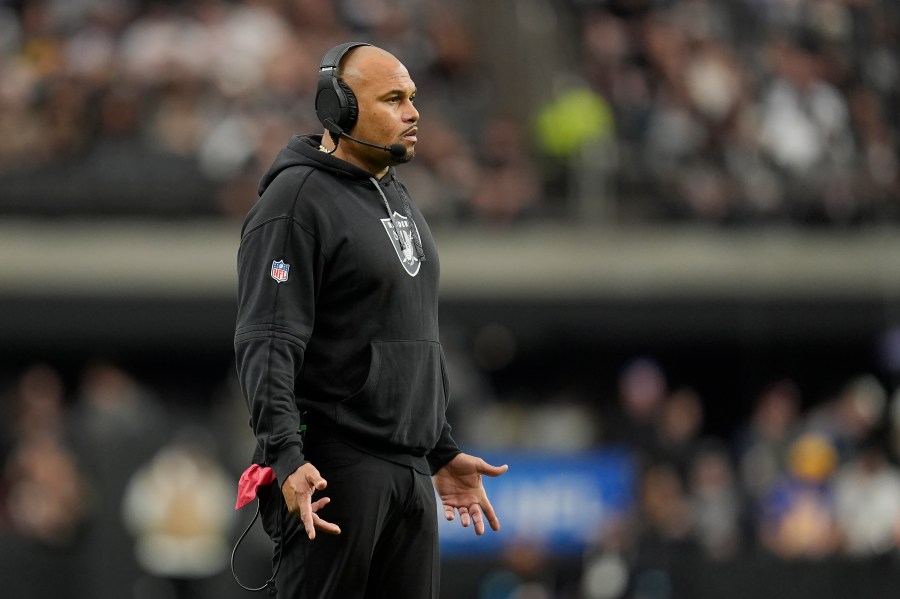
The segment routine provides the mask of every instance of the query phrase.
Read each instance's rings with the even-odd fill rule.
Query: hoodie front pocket
[[[340,403],[338,407],[338,419],[340,423],[356,431],[394,446],[417,451],[429,451],[441,432],[447,401],[448,388],[444,365],[444,357],[440,344],[436,341],[402,340],[398,341],[376,341],[371,343],[371,356],[368,377],[362,389]]]

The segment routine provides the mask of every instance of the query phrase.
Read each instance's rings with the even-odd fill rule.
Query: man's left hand
[[[459,512],[461,526],[466,527],[473,523],[477,535],[482,535],[485,529],[483,517],[486,517],[491,528],[497,532],[500,528],[500,523],[488,499],[482,483],[482,475],[493,477],[500,476],[508,470],[508,465],[492,466],[480,458],[463,453],[457,455],[433,475],[433,482],[442,503],[445,518],[449,521],[455,520],[455,513]]]

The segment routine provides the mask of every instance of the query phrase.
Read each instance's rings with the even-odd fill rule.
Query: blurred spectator
[[[12,418],[3,422],[10,427],[8,447],[4,448],[0,481],[0,558],[4,565],[0,570],[0,582],[5,594],[21,597],[81,596],[90,589],[83,581],[83,538],[88,525],[88,514],[92,506],[88,487],[77,459],[70,448],[66,424],[63,383],[59,374],[48,365],[34,365],[21,375],[11,400]],[[48,567],[52,569],[53,576],[46,575]]]
[[[51,436],[38,435],[23,440],[8,460],[5,473],[8,488],[6,501],[9,520],[14,530],[24,537],[53,548],[69,548],[74,547],[83,528],[88,508],[88,493],[72,452]]]
[[[136,541],[135,549],[138,562],[146,573],[170,585],[178,599],[198,599],[212,596],[208,581],[225,569],[228,561],[230,536],[234,513],[231,506],[235,492],[235,485],[210,450],[213,443],[207,432],[195,428],[182,431],[175,440],[160,449],[148,463],[138,469],[129,479],[123,502],[123,516],[126,524]]]
[[[90,567],[85,569],[84,578],[92,587],[92,597],[99,599],[106,597],[119,599],[123,589],[132,589],[141,574],[133,553],[133,542],[121,520],[124,493],[131,474],[149,459],[165,441],[168,435],[167,416],[152,393],[121,368],[107,362],[98,362],[85,368],[82,374],[80,392],[73,414],[73,431],[76,451],[84,466],[92,492],[91,524],[84,539],[84,551]]]
[[[853,379],[844,384],[835,398],[820,403],[808,417],[808,428],[828,436],[838,452],[839,460],[844,463],[853,458],[866,439],[882,424],[887,404],[886,392],[880,382],[872,375],[864,375]]]
[[[591,218],[602,212],[602,204],[609,201],[606,179],[611,176],[612,161],[606,159],[606,151],[611,143],[615,128],[614,116],[606,100],[579,82],[563,83],[563,87],[546,105],[540,108],[535,118],[535,136],[538,154],[542,157],[542,175],[546,183],[547,194],[551,196],[557,195],[568,199],[572,205],[572,216]],[[547,201],[555,199],[548,196]]]
[[[872,88],[861,86],[850,93],[849,97],[851,116],[856,134],[860,155],[862,175],[860,179],[859,192],[860,210],[871,215],[878,220],[892,221],[896,218],[899,208],[897,198],[900,197],[900,153],[898,149],[897,131],[891,128],[880,98]]]
[[[725,445],[708,443],[697,451],[691,464],[688,487],[694,521],[694,533],[705,554],[715,560],[723,561],[735,558],[747,545],[748,509],[745,492],[740,484]]]
[[[5,405],[9,412],[3,422],[4,436],[4,446],[11,447],[28,440],[47,437],[58,442],[66,441],[68,435],[65,406],[65,390],[63,381],[58,371],[46,364],[36,364],[29,367],[19,376],[11,398]]]
[[[509,223],[519,219],[531,211],[540,199],[541,185],[536,173],[535,165],[526,152],[525,135],[517,123],[507,120],[496,120],[489,123],[484,130],[480,164],[484,168],[482,184],[474,191],[470,201],[470,209],[477,221],[500,224]]]
[[[798,438],[790,447],[787,472],[764,499],[759,524],[759,537],[764,546],[780,557],[788,559],[820,559],[831,556],[838,549],[840,536],[837,519],[833,483],[832,478],[838,463],[837,451],[827,438],[821,435],[807,433]]]
[[[688,473],[700,447],[703,418],[703,407],[699,396],[692,388],[682,388],[675,391],[665,400],[656,429],[656,452],[655,459],[672,465],[684,482],[688,481]]]
[[[760,102],[760,138],[763,155],[775,165],[784,180],[787,208],[808,221],[816,218],[842,222],[855,216],[850,179],[850,171],[855,151],[851,134],[848,107],[840,92],[823,77],[822,51],[817,38],[808,35],[776,40],[768,48],[774,78],[762,91]]]
[[[900,541],[900,470],[887,459],[886,448],[881,435],[871,435],[863,444],[855,459],[841,467],[835,478],[835,486],[837,517],[843,536],[843,550],[852,557],[863,557],[885,554],[897,548]]]
[[[637,599],[670,599],[673,595],[673,583],[670,570],[670,565],[675,555],[684,556],[696,553],[698,547],[694,534],[695,523],[689,499],[681,479],[676,471],[669,465],[654,465],[645,470],[640,483],[635,554],[633,559],[631,584],[633,596]]]
[[[639,508],[642,515],[641,523],[646,533],[663,541],[686,539],[690,537],[693,524],[686,491],[676,471],[669,465],[651,466],[642,476],[639,498]]]
[[[623,444],[636,452],[639,460],[645,461],[657,454],[658,446],[657,427],[662,414],[668,388],[666,376],[661,367],[656,361],[648,358],[637,358],[625,366],[618,377],[617,402],[605,419],[605,442],[613,444]]]
[[[801,400],[800,392],[795,383],[789,380],[783,380],[771,384],[761,393],[754,406],[750,419],[736,434],[734,443],[741,483],[754,501],[760,501],[771,489],[786,470],[788,451],[798,432]]]

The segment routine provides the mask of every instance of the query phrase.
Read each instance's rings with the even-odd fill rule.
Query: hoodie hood
[[[300,165],[307,166],[328,172],[332,175],[348,179],[358,180],[362,183],[367,183],[373,176],[366,171],[332,155],[319,150],[323,135],[294,135],[289,141],[286,147],[281,150],[268,170],[261,178],[258,187],[260,197],[277,175],[287,168]],[[394,175],[391,167],[387,179]]]

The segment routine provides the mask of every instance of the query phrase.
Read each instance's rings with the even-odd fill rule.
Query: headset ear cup
[[[358,103],[355,95],[351,88],[339,79],[337,82],[339,87],[345,95],[347,108],[345,117],[340,125],[346,131],[352,131],[358,118]]]

